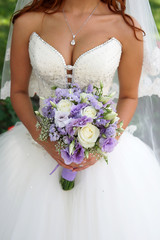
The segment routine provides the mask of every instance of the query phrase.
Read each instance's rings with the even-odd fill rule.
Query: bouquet
[[[39,138],[42,142],[49,138],[52,142],[56,141],[56,149],[64,160],[64,164],[68,165],[72,163],[81,164],[84,158],[88,158],[90,153],[98,159],[103,158],[108,162],[107,153],[113,151],[113,150],[117,143],[116,136],[120,134],[123,130],[123,122],[120,123],[118,128],[118,123],[119,119],[114,106],[115,105],[112,99],[115,93],[107,95],[103,95],[103,85],[101,82],[99,87],[90,84],[86,87],[82,89],[76,83],[69,83],[65,89],[54,86],[52,87],[53,95],[47,98],[42,98],[44,102],[44,106],[41,111],[41,113],[38,111],[35,112],[39,119],[35,127],[42,129]],[[69,190],[73,188],[75,179],[77,173],[67,168],[63,168],[60,181],[61,185],[64,190]]]

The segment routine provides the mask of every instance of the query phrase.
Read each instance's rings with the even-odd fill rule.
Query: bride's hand
[[[51,142],[49,138],[48,137],[47,141],[42,141],[38,140],[38,138],[40,133],[41,132],[37,130],[32,136],[34,140],[44,148],[62,167],[69,169],[73,171],[80,171],[87,168],[92,165],[96,163],[96,157],[91,154],[90,153],[88,159],[86,158],[83,159],[82,163],[78,164],[74,163],[69,164],[71,165],[67,165],[64,163],[64,159],[61,156],[56,150],[55,144],[56,146],[57,142]]]
[[[91,166],[92,165],[94,165],[97,161],[97,160],[96,156],[93,156],[93,154],[89,154],[89,157],[88,158],[84,158],[82,162],[83,163],[78,164],[78,165],[74,163],[72,164],[73,168],[73,171],[80,171],[85,169]]]
[[[91,154],[90,153],[88,158],[84,158],[82,162],[83,163],[78,164],[74,163],[68,164],[70,165],[65,164],[64,160],[61,156],[56,150],[55,144],[56,146],[57,142],[52,142],[49,140],[48,139],[46,143],[45,141],[45,145],[44,142],[41,142],[41,144],[50,155],[63,167],[69,169],[73,171],[80,171],[87,168],[92,165],[96,163],[96,157],[95,157]]]

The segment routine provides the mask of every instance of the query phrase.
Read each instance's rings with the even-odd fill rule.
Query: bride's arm
[[[63,162],[63,160],[57,152],[56,152],[54,143],[49,141],[45,142],[41,142],[37,140],[40,133],[36,128],[37,119],[34,113],[28,92],[29,81],[32,68],[30,62],[28,49],[29,37],[36,28],[38,32],[38,28],[40,21],[40,15],[29,13],[18,18],[15,22],[13,30],[13,34],[11,48],[11,57],[10,61],[11,71],[11,102],[13,107],[19,118],[28,130],[35,141],[36,141],[61,165],[67,167],[65,168],[73,169],[72,165],[66,166]],[[36,25],[37,22],[37,27]]]
[[[119,97],[117,105],[117,112],[120,118],[119,123],[122,119],[123,121],[123,126],[124,130],[127,127],[131,120],[135,112],[138,102],[138,89],[140,77],[142,69],[143,58],[143,36],[142,32],[138,31],[140,32],[136,32],[137,37],[142,41],[138,41],[133,35],[134,34],[129,35],[126,42],[124,40],[123,48],[123,52],[122,56],[118,70],[119,82]],[[139,27],[141,26],[136,22],[135,21],[136,26]],[[119,138],[118,136],[117,139]]]

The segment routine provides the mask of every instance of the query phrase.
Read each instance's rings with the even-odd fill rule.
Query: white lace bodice
[[[82,87],[86,86],[91,83],[98,86],[101,80],[104,85],[105,92],[109,92],[108,91],[111,85],[115,73],[119,65],[120,60],[122,51],[122,45],[119,40],[113,37],[105,42],[87,51],[80,56],[73,65],[66,65],[64,58],[54,47],[50,45],[40,37],[37,33],[33,32],[30,37],[29,44],[29,53],[31,64],[33,69],[32,74],[32,79],[30,82],[30,92],[33,89],[37,91],[40,96],[46,97],[50,95],[50,90],[53,85],[56,85],[63,88],[67,87],[68,78],[72,78],[72,82],[78,83]],[[72,70],[72,74],[67,74],[67,70]],[[37,89],[35,85],[35,84],[37,84]]]

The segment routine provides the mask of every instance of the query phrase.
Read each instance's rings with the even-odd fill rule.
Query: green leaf
[[[85,156],[88,160],[89,155],[89,151],[87,150],[85,150]]]
[[[52,90],[56,90],[57,88],[57,86],[52,86],[51,88]]]

